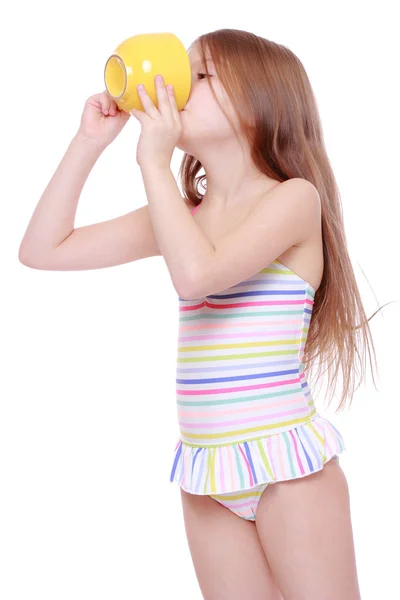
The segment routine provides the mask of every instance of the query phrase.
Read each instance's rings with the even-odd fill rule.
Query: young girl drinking
[[[144,89],[137,88],[144,111],[131,111],[142,127],[136,157],[144,182],[148,204],[121,217],[74,229],[75,214],[81,190],[95,162],[126,124],[131,115],[121,112],[106,91],[87,99],[79,129],[33,213],[20,248],[20,261],[32,268],[58,270],[102,268],[162,254],[177,292],[180,312],[176,381],[180,437],[171,460],[171,481],[180,485],[185,526],[194,567],[204,598],[211,600],[358,600],[360,596],[353,540],[348,485],[337,456],[346,448],[340,432],[317,411],[309,375],[318,358],[317,380],[326,365],[333,397],[339,367],[343,376],[343,390],[338,410],[343,410],[355,390],[354,373],[358,362],[362,383],[365,351],[374,345],[347,249],[340,198],[325,147],[315,96],[301,61],[288,48],[243,30],[223,29],[200,36],[188,50],[193,75],[191,93],[185,108],[178,113],[174,93],[159,76],[155,78],[158,104],[157,109]],[[175,146],[185,152],[179,173],[183,197],[169,166]]]

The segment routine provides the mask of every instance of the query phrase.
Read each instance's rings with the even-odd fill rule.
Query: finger
[[[172,114],[175,119],[179,119],[179,113],[176,101],[174,89],[172,85],[170,84],[167,88],[167,92],[172,112]]]
[[[115,116],[116,115],[118,111],[117,110],[117,106],[113,98],[110,98],[109,107],[109,114],[113,116]]]
[[[144,110],[147,115],[153,118],[156,118],[160,115],[157,109],[154,105],[144,86],[142,90],[139,83],[137,87],[138,94],[142,104]]]
[[[108,115],[109,111],[110,101],[110,97],[107,93],[103,93],[101,97],[100,98],[101,110],[104,115]]]
[[[156,75],[154,79],[155,81],[155,85],[157,94],[158,104],[158,110],[162,116],[171,116],[171,107],[168,96],[168,93],[166,89],[164,79],[162,75]]]
[[[110,95],[108,91],[107,92],[106,90],[104,95],[107,103],[108,110],[110,110],[111,105],[113,101],[113,99],[111,95]]]
[[[130,112],[129,114],[134,117],[142,124],[144,124],[144,118],[146,115],[144,112],[139,110],[135,108],[133,108]]]

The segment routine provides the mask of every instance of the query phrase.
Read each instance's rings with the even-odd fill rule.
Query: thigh
[[[185,529],[194,567],[203,597],[207,600],[242,600],[246,598],[253,600],[283,600],[279,590],[273,578],[256,530],[255,524],[238,516],[210,497],[190,494],[181,490]]]
[[[348,484],[340,465],[333,458],[319,472],[298,479],[275,483],[267,487],[259,503],[256,518],[256,526],[274,577],[281,590],[285,600],[360,600],[350,509]]]

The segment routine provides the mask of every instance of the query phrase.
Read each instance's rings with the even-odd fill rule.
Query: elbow
[[[195,277],[187,277],[177,285],[176,288],[180,298],[184,300],[194,300],[198,299],[202,297],[200,291],[199,279]]]
[[[179,293],[179,297],[183,300],[194,300],[200,297],[196,294],[190,291],[182,291],[180,292]]]
[[[38,267],[30,262],[28,258],[22,255],[18,255],[19,262],[24,266],[33,269],[38,269]]]
[[[30,262],[29,258],[32,254],[28,249],[23,240],[20,244],[18,252],[18,259],[23,265],[28,266]]]
[[[32,255],[25,251],[24,252],[21,248],[19,249],[18,258],[19,262],[23,265],[29,268],[37,270],[41,270],[41,267],[40,267],[38,262],[33,259]]]
[[[187,285],[183,286],[182,284],[180,287],[177,287],[177,291],[180,298],[184,300],[193,300],[197,298],[196,294],[195,294],[193,289]]]
[[[20,247],[19,249],[18,258],[19,262],[25,266],[29,266],[29,261],[27,256],[25,252]]]

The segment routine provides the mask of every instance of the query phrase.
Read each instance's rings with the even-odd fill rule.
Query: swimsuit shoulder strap
[[[191,212],[192,216],[196,210],[200,207],[200,204],[196,206]]]

